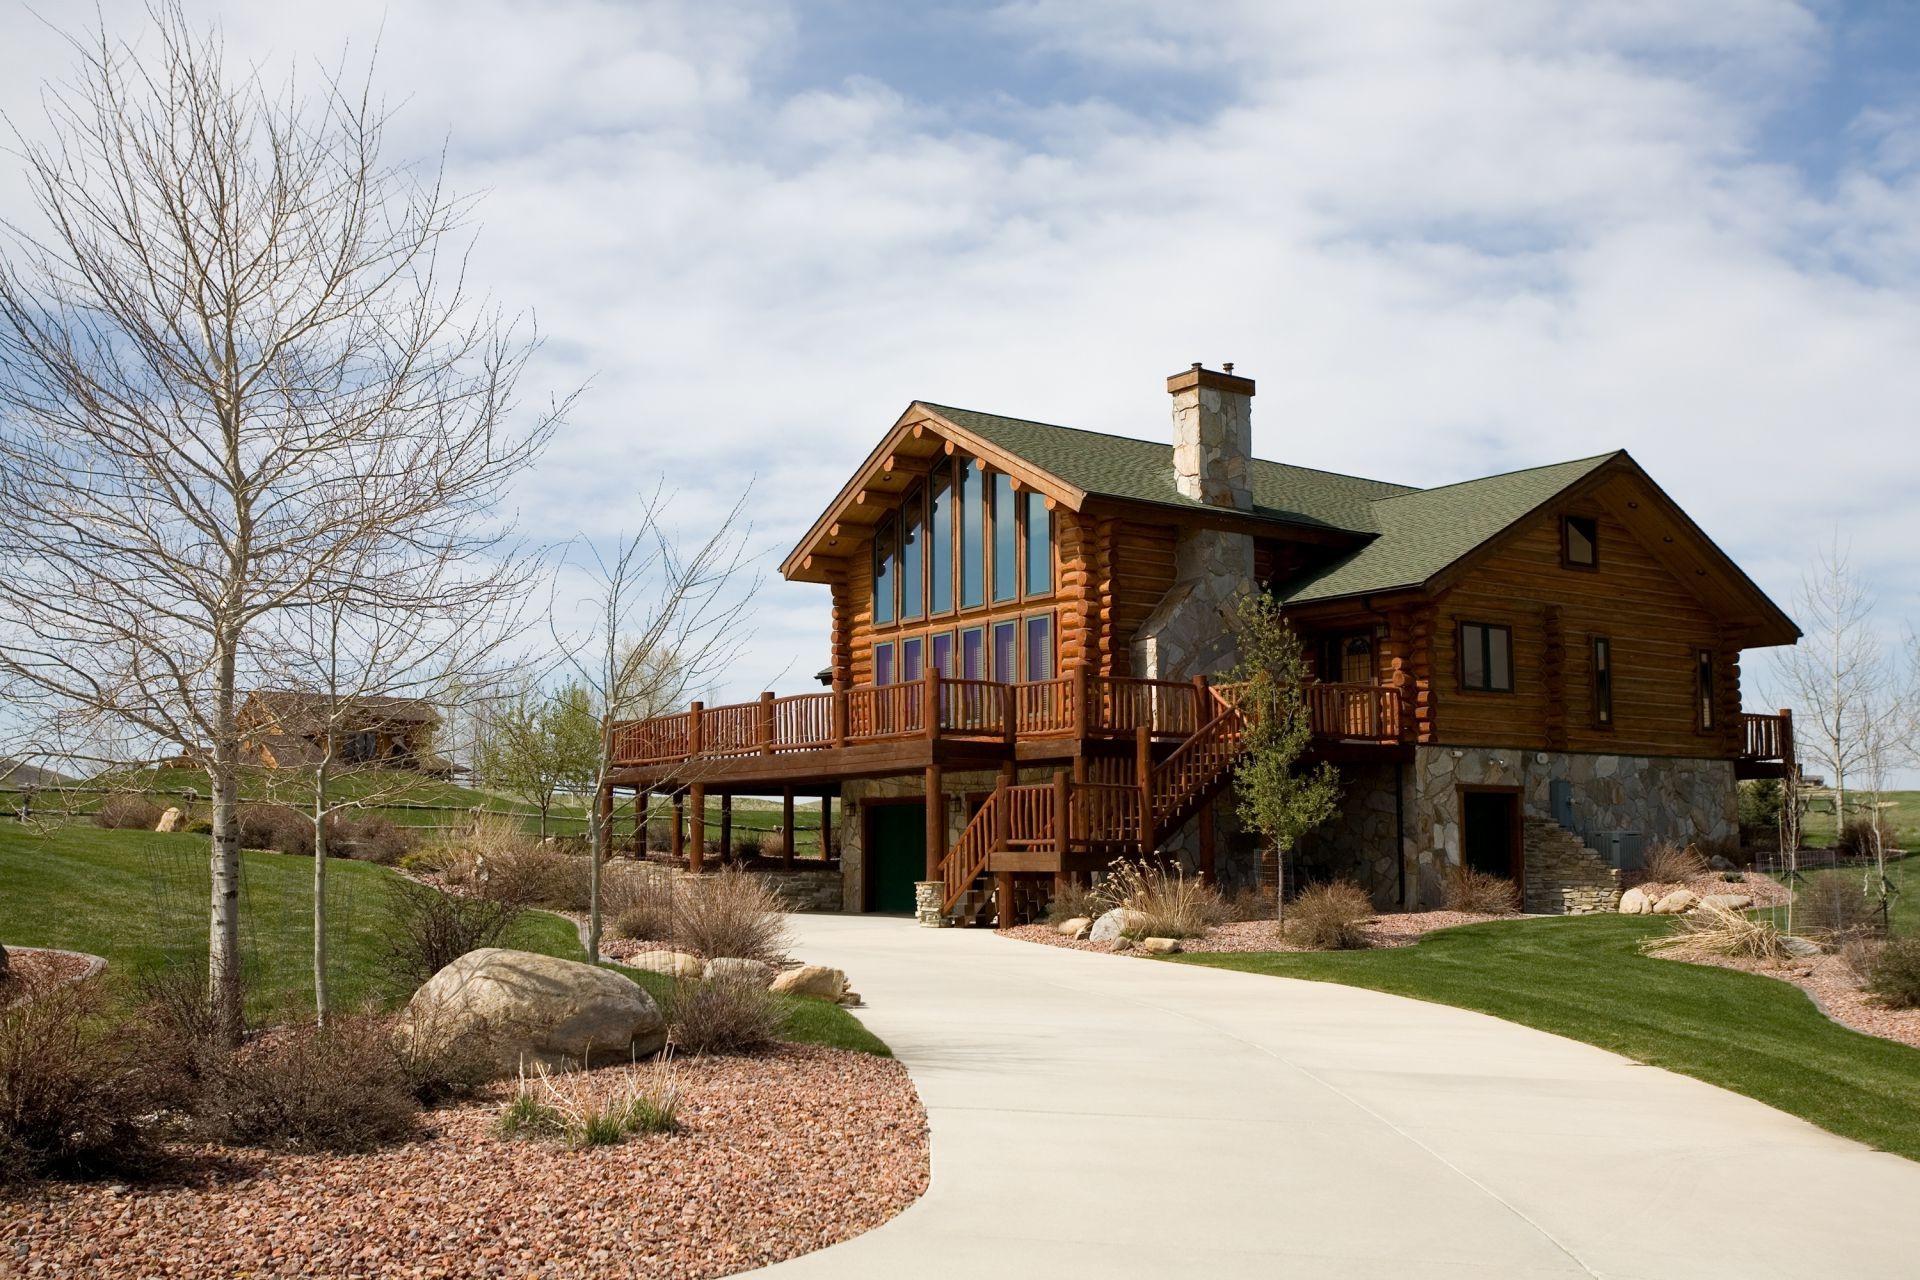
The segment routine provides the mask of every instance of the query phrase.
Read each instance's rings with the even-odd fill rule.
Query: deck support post
[[[669,855],[677,863],[685,854],[685,806],[684,791],[676,790],[671,795],[672,825],[669,843]]]
[[[730,791],[720,796],[720,834],[719,838],[723,862],[730,858],[733,850],[733,796]]]
[[[1136,780],[1139,792],[1141,855],[1149,858],[1154,852],[1154,823],[1152,777],[1152,735],[1149,725],[1141,724],[1136,727]]]
[[[820,798],[821,812],[819,827],[819,837],[820,857],[824,867],[831,857],[833,797],[829,794],[823,793]]]
[[[1194,689],[1195,702],[1192,732],[1197,733],[1211,718],[1208,714],[1210,700],[1208,679],[1203,673],[1193,676],[1191,682]]]
[[[791,869],[794,855],[795,799],[793,786],[789,785],[783,789],[781,839],[781,857],[783,869]]]
[[[1012,815],[1009,789],[1015,775],[1013,761],[1004,764],[996,783],[995,810],[995,827],[993,849],[995,853],[1006,852],[1010,840]],[[996,913],[996,929],[1006,929],[1013,927],[1014,878],[1011,872],[998,870],[995,874]]]
[[[942,864],[946,856],[946,829],[942,767],[938,764],[929,764],[925,770],[925,881],[940,879]]]
[[[642,788],[636,790],[634,802],[634,847],[638,856],[644,858],[648,852],[648,813],[653,793],[648,789]]]
[[[1208,799],[1202,803],[1198,816],[1198,871],[1200,879],[1205,883],[1211,885],[1217,882],[1215,814],[1213,799]]]
[[[705,849],[705,816],[706,798],[704,784],[694,783],[689,788],[689,839],[688,850],[689,870],[697,874],[702,871]]]
[[[1075,831],[1082,826],[1075,809],[1075,796],[1066,770],[1056,770],[1053,777],[1053,796],[1055,839],[1057,862],[1054,878],[1054,890],[1057,895],[1064,892],[1070,882],[1067,869]]]
[[[924,673],[922,718],[925,735],[929,742],[937,741],[940,735],[942,717],[941,674],[937,667],[928,666]]]

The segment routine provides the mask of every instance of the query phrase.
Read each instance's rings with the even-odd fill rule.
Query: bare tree
[[[382,160],[386,110],[339,73],[323,74],[313,95],[228,67],[219,35],[194,29],[173,0],[156,0],[145,49],[98,32],[71,40],[80,65],[72,86],[47,89],[45,136],[16,135],[39,218],[7,221],[0,275],[0,556],[0,672],[45,715],[102,735],[123,734],[173,746],[206,772],[212,792],[210,994],[233,1031],[238,1027],[237,691],[250,673],[275,667],[259,633],[273,614],[351,600],[356,610],[380,607],[379,583],[353,582],[354,568],[394,557],[476,564],[498,544],[494,510],[509,481],[535,458],[565,406],[557,403],[517,428],[512,395],[535,342],[495,308],[469,297],[455,236],[469,204],[444,190],[439,176]]]
[[[1801,643],[1775,656],[1775,667],[1800,712],[1795,719],[1796,729],[1810,724],[1812,733],[1796,733],[1796,745],[1827,772],[1835,794],[1836,827],[1845,831],[1848,781],[1866,764],[1866,742],[1886,728],[1886,718],[1899,713],[1884,646],[1872,623],[1873,599],[1850,565],[1849,553],[1837,534],[1808,570],[1796,595],[1797,613],[1806,633]]]
[[[750,528],[744,522],[746,493],[704,538],[684,544],[666,522],[667,500],[659,489],[641,498],[638,528],[603,547],[586,538],[575,541],[567,562],[588,581],[578,606],[586,618],[577,630],[562,632],[556,610],[555,639],[565,659],[593,697],[603,725],[592,785],[593,804],[588,948],[591,959],[599,957],[601,866],[612,850],[609,811],[616,752],[615,721],[660,715],[717,675],[738,654],[748,637],[742,620],[759,580],[741,583]]]

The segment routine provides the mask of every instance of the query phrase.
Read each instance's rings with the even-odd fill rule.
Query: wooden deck
[[[1782,709],[1776,714],[1742,713],[1742,751],[1735,763],[1736,779],[1785,778],[1789,767],[1795,760],[1792,710]]]

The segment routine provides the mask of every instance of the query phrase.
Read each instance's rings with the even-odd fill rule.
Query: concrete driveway
[[[1468,1012],[1350,988],[1044,948],[973,930],[926,931],[895,919],[796,916],[800,957],[845,968],[870,1006],[860,1014],[910,1068],[932,1123],[932,1188],[900,1217],[863,1237],[760,1273],[780,1277],[1277,1277],[1910,1277],[1920,1272],[1920,1165],[1852,1143],[1736,1095],[1576,1043]]]

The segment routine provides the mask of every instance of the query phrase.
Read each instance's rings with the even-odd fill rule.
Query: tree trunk
[[[209,1003],[221,1036],[229,1044],[238,1044],[243,1024],[239,930],[240,867],[237,822],[237,747],[231,729],[231,711],[223,719],[228,728],[214,742],[211,772],[212,820],[210,872]],[[231,679],[231,661],[224,665],[226,676]]]
[[[329,1016],[328,965],[328,938],[326,906],[327,867],[328,853],[326,816],[329,780],[327,760],[323,759],[316,774],[313,813],[314,835],[313,907],[313,989],[317,1024],[324,1029]]]

